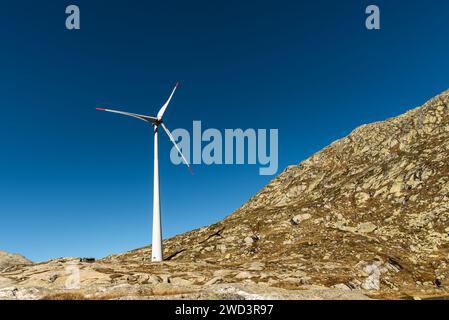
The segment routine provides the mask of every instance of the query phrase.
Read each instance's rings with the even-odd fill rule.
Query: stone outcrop
[[[32,263],[32,262],[21,255],[19,254],[12,254],[2,250],[0,250],[0,271],[6,268],[12,267],[18,265],[28,265]]]

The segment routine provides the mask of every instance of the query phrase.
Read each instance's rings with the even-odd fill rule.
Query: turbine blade
[[[115,110],[102,108],[96,108],[96,110],[109,112],[119,114],[136,118],[143,120],[147,122],[153,123],[157,122],[157,118],[149,116],[132,113]]]
[[[166,102],[162,107],[158,113],[157,116],[158,119],[161,120],[175,92],[179,85],[179,82],[177,82],[171,94]]]
[[[193,174],[193,171],[191,167],[185,157],[182,153],[178,146],[177,145],[174,138],[171,133],[164,124],[165,123],[162,123],[160,124],[168,136],[171,141],[174,145],[176,149],[181,156],[184,162],[187,166],[192,174]]]

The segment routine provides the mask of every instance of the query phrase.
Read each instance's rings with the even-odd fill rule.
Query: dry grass
[[[62,292],[64,293],[60,293],[50,294],[45,296],[40,300],[87,300],[87,299],[83,294],[74,292],[73,293],[69,292]]]
[[[197,293],[199,291],[184,287],[157,286],[155,287],[151,287],[141,288],[136,291],[114,291],[87,297],[83,294],[79,292],[62,292],[51,294],[45,296],[40,300],[58,300],[62,301],[77,300],[112,300],[119,299],[125,297],[129,297],[142,298],[146,297],[151,298],[165,297],[185,295]]]

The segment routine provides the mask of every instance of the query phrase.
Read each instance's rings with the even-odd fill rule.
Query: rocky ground
[[[346,288],[338,288],[331,289],[320,286],[300,284],[300,288],[291,289],[299,284],[301,280],[292,276],[281,280],[277,287],[274,282],[252,281],[261,276],[267,278],[272,275],[272,279],[277,278],[276,272],[261,272],[264,268],[263,263],[255,263],[238,267],[234,265],[228,268],[207,263],[177,262],[152,263],[147,261],[119,263],[104,260],[93,263],[82,263],[79,259],[71,258],[53,260],[45,263],[28,266],[20,265],[8,268],[1,273],[0,280],[0,299],[158,299],[249,299],[253,300],[264,299],[368,299],[360,291],[351,291]],[[80,280],[79,284],[76,279]]]
[[[32,264],[32,262],[21,255],[19,254],[13,254],[0,250],[0,270],[4,268],[5,268],[17,265],[25,265]]]
[[[217,299],[311,299],[422,298],[449,296],[449,132],[449,90],[420,107],[395,118],[363,126],[299,164],[288,168],[241,207],[221,222],[164,241],[166,262],[156,265],[149,261],[151,247],[143,248],[122,254],[110,256],[93,263],[81,262],[77,259],[61,259],[39,264],[17,264],[4,267],[0,263],[0,299],[74,299],[93,298],[97,299],[174,298]],[[67,290],[73,281],[73,270],[79,270],[80,288]]]

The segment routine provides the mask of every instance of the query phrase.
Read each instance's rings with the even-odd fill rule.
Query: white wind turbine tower
[[[163,259],[162,236],[162,230],[160,212],[160,199],[159,176],[158,151],[158,130],[161,126],[170,139],[181,156],[184,162],[188,167],[193,174],[193,172],[188,162],[177,145],[172,135],[163,122],[163,116],[175,92],[179,85],[179,83],[177,83],[166,103],[161,108],[156,117],[154,117],[126,112],[101,108],[95,108],[98,110],[110,112],[128,116],[143,120],[153,125],[154,139],[154,178],[153,201],[153,221],[152,244],[152,262],[161,262]]]

